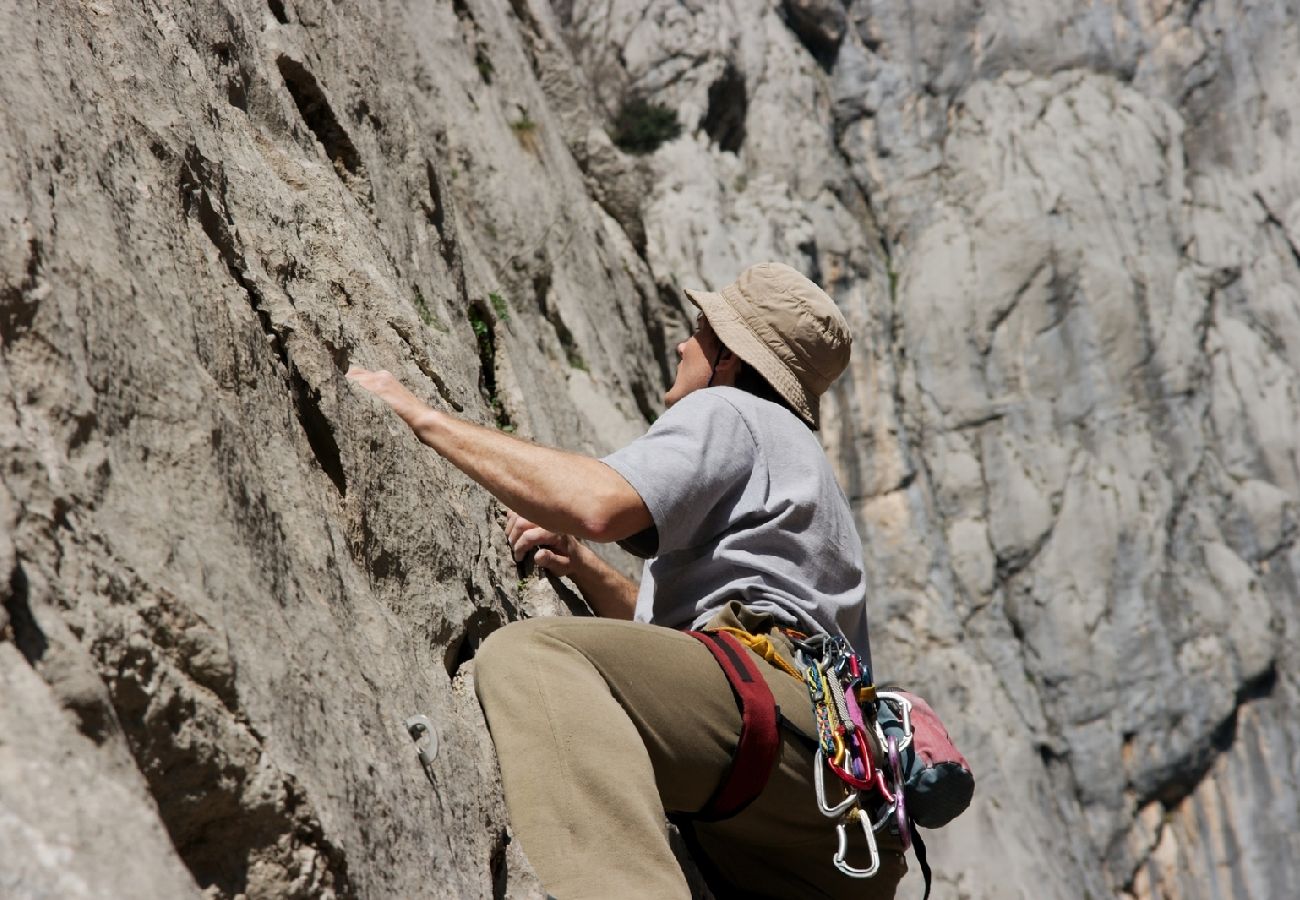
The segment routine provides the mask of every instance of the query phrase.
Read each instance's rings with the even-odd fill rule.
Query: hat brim
[[[686,296],[702,312],[723,344],[744,362],[754,368],[790,405],[794,412],[815,429],[819,427],[820,411],[820,398],[805,387],[767,343],[757,336],[736,310],[735,303],[727,294],[731,286],[720,292],[713,292],[684,289]]]

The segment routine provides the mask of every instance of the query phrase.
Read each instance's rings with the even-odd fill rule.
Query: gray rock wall
[[[475,0],[387,5],[295,1],[15,3],[0,8],[0,837],[0,894],[20,896],[537,896],[536,885],[508,833],[492,752],[472,691],[473,647],[508,619],[564,610],[551,584],[518,580],[499,533],[500,508],[342,381],[349,363],[388,367],[437,404],[537,440],[596,453],[635,437],[653,416],[688,314],[679,287],[722,284],[758,259],[787,259],[827,286],[858,334],[854,364],[830,400],[824,439],[857,512],[868,559],[877,674],[917,684],[944,714],[980,777],[973,810],[930,840],[942,897],[1284,897],[1300,877],[1300,693],[1295,666],[1300,425],[1300,98],[1300,13],[1291,3],[1190,3],[562,2]],[[618,150],[610,124],[633,96],[673,108],[683,133],[642,158]],[[429,784],[401,724],[413,712],[435,720],[442,743]]]

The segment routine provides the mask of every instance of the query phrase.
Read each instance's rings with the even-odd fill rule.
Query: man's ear
[[[734,384],[744,364],[740,357],[724,347],[721,352],[715,367],[714,383],[723,382],[730,385]]]

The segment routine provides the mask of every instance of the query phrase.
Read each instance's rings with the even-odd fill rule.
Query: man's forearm
[[[491,492],[508,507],[547,528],[600,542],[617,541],[649,526],[651,518],[639,496],[618,473],[594,458],[529,443],[491,428],[476,425],[426,407],[402,415],[418,438]]]
[[[384,401],[421,440],[511,508],[537,524],[557,532],[601,542],[621,540],[652,525],[652,518],[640,495],[620,474],[595,458],[533,444],[431,409],[387,371],[371,371],[354,365],[346,377]]]
[[[590,548],[575,541],[574,559],[567,576],[573,581],[588,604],[601,617],[631,620],[634,615],[638,591],[637,585],[615,570]]]

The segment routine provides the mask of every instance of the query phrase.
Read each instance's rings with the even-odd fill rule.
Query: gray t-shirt
[[[782,623],[802,631],[842,634],[865,659],[869,659],[862,546],[845,496],[815,435],[791,411],[733,387],[713,387],[692,392],[669,409],[644,436],[602,460],[621,474],[641,496],[652,515],[659,542],[645,566],[634,618],[674,628],[699,627],[737,593],[746,605],[774,615]]]

